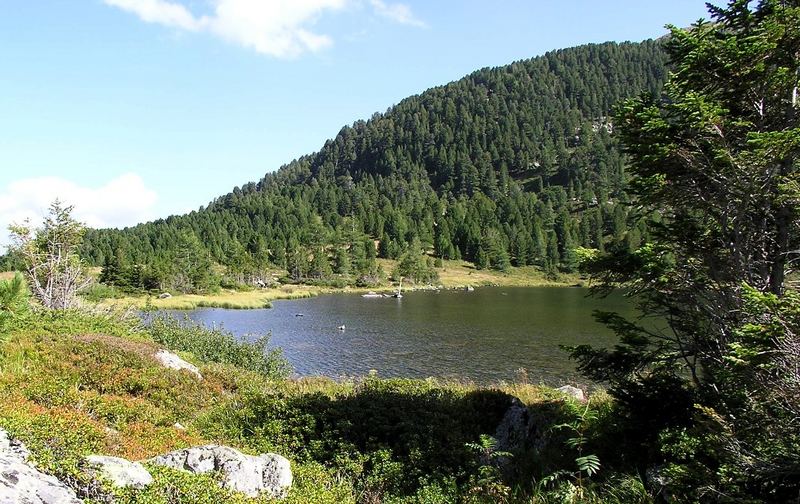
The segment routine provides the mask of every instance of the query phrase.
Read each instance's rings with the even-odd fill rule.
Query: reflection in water
[[[386,298],[364,298],[359,295],[331,295],[308,299],[275,302],[272,309],[252,310],[197,309],[189,313],[190,318],[207,325],[220,325],[242,337],[272,331],[272,344],[281,347],[297,373],[301,375],[364,375],[374,368],[381,376],[426,377],[469,379],[482,383],[513,379],[518,369],[525,368],[531,381],[555,384],[579,378],[566,354],[559,346],[581,344],[610,345],[617,341],[613,333],[593,320],[592,312],[597,309],[633,315],[629,301],[617,294],[606,299],[587,298],[587,290],[576,288],[481,288],[474,291],[408,292],[402,299]]]

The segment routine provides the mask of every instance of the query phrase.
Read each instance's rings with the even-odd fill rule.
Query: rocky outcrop
[[[108,456],[92,455],[85,458],[88,473],[94,476],[99,476],[119,488],[130,487],[141,489],[152,483],[153,479],[149,472],[145,469],[143,465],[137,462],[132,462],[122,458]]]
[[[34,467],[32,463],[28,462],[28,451],[21,442],[10,439],[5,431],[0,428],[0,504],[77,504],[81,502],[77,497],[74,491],[59,481],[54,477],[43,473]]]
[[[222,487],[243,493],[251,497],[264,496],[271,498],[285,498],[293,480],[289,460],[277,454],[246,455],[230,447],[215,445],[208,445],[175,451],[150,459],[150,463],[187,471],[196,474],[214,472],[219,474]],[[0,428],[0,504],[81,504],[74,491],[54,477],[38,471],[28,459],[29,453],[22,443],[10,439],[5,431]],[[119,487],[145,488],[153,482],[152,476],[142,464],[111,456],[92,455],[85,458],[86,473],[96,479],[100,479]]]
[[[584,391],[581,389],[570,385],[566,385],[556,389],[556,390],[566,395],[570,396],[579,401],[582,402],[586,401],[586,397]]]
[[[162,349],[155,354],[155,358],[165,367],[176,370],[185,370],[195,375],[197,378],[202,380],[202,376],[200,373],[198,368],[192,364],[187,362],[174,353]]]
[[[292,484],[292,476],[289,461],[283,457],[275,454],[264,454],[257,456],[246,455],[232,448],[218,445],[209,445],[174,451],[148,460],[155,464],[196,473],[219,472],[223,487],[240,492],[252,497],[265,494],[273,498],[283,498]]]

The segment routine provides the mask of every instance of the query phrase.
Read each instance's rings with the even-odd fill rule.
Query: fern
[[[565,478],[571,478],[574,482],[578,495],[583,495],[585,490],[584,478],[590,478],[599,472],[601,464],[598,456],[593,454],[584,455],[583,451],[587,441],[586,433],[590,425],[597,417],[597,412],[591,409],[588,402],[582,411],[576,413],[575,421],[552,426],[553,430],[567,429],[574,434],[565,441],[566,445],[577,452],[574,460],[577,471],[559,470],[541,479],[538,484],[542,487],[551,486]]]

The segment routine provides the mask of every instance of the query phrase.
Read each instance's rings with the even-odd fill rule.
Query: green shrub
[[[63,481],[72,482],[84,479],[79,468],[84,455],[102,452],[103,442],[105,436],[101,426],[77,412],[64,409],[46,409],[38,407],[12,396],[0,396],[0,426],[7,431],[12,438],[21,440],[31,452],[32,459],[42,471],[54,475]]]
[[[112,311],[103,312],[99,311],[88,311],[76,309],[60,310],[50,310],[36,309],[28,316],[10,321],[7,332],[19,335],[30,335],[40,340],[46,336],[74,336],[88,334],[101,334],[132,339],[141,339],[146,337],[141,331],[141,324],[139,318]]]
[[[186,319],[179,321],[169,316],[157,316],[150,319],[148,329],[153,340],[173,350],[189,352],[202,361],[227,364],[255,372],[270,379],[279,379],[287,376],[290,368],[280,349],[276,348],[269,349],[269,335],[264,335],[251,342],[237,340],[231,333],[215,328],[209,329]]]
[[[253,387],[239,391],[237,397],[217,407],[194,423],[207,438],[234,439],[254,452],[278,451],[301,463],[316,462],[336,467],[352,484],[362,498],[382,499],[388,496],[412,496],[418,491],[423,477],[429,484],[453,476],[464,480],[474,458],[465,445],[485,433],[492,432],[510,404],[510,397],[502,392],[441,386],[432,381],[369,378],[354,388],[345,386],[326,394],[320,391],[297,392],[286,386],[273,388]]]
[[[23,277],[18,272],[11,280],[0,281],[0,338],[5,330],[8,323],[25,315],[28,311],[28,304],[30,295]]]
[[[251,499],[240,493],[227,490],[220,487],[218,481],[213,474],[203,474],[197,475],[184,471],[152,465],[147,467],[154,479],[152,484],[141,490],[130,488],[116,491],[115,502],[122,504],[174,504],[181,503],[204,504],[244,504],[268,501],[265,499]]]
[[[80,291],[78,294],[86,300],[91,302],[96,303],[106,299],[117,299],[125,296],[125,293],[121,291],[118,287],[101,283],[94,282]]]
[[[287,498],[283,503],[287,504],[355,504],[356,498],[352,483],[338,472],[317,463],[312,462],[303,464],[293,464],[293,471],[294,481]]]

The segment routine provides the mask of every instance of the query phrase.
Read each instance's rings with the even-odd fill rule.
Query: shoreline
[[[273,301],[301,299],[331,294],[362,294],[370,292],[393,292],[398,286],[388,281],[387,284],[373,287],[329,287],[304,284],[285,284],[275,288],[255,289],[251,291],[225,290],[216,293],[200,294],[177,294],[163,300],[153,295],[134,295],[117,298],[108,298],[97,303],[100,307],[177,310],[191,310],[200,308],[249,309],[271,308]],[[547,279],[544,273],[531,266],[516,268],[512,267],[508,273],[486,270],[476,270],[471,264],[464,261],[445,261],[444,267],[436,269],[441,277],[436,285],[414,285],[404,286],[403,291],[454,290],[483,287],[572,287],[583,283],[578,274],[565,274],[560,276],[558,280]],[[385,271],[391,271],[395,262],[390,260],[379,260]]]

